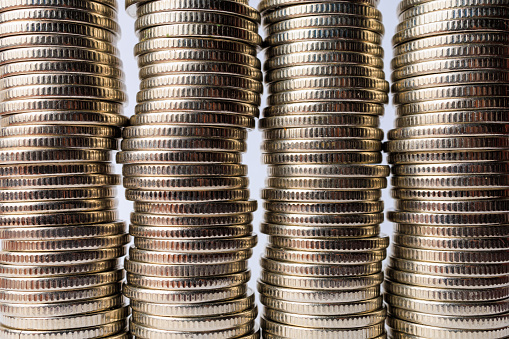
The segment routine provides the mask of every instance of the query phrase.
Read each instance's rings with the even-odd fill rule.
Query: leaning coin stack
[[[261,260],[262,274],[258,285],[264,310],[262,324],[263,338],[350,338],[385,338],[385,312],[379,286],[383,280],[382,265],[388,244],[388,237],[380,235],[380,224],[383,220],[383,203],[380,199],[390,169],[382,165],[381,144],[383,133],[378,127],[388,96],[388,84],[384,78],[381,42],[384,30],[375,0],[343,1],[263,0],[260,5],[267,34],[266,67],[269,90],[268,106],[260,123],[265,138],[262,146],[264,162],[269,165],[267,187],[263,192],[266,212],[261,231],[269,236],[269,243]]]
[[[509,2],[493,0],[403,0],[399,6],[400,22],[394,37],[395,57],[392,62],[394,99],[397,106],[396,128],[391,131],[387,147],[393,167],[393,195],[396,200],[396,211],[390,213],[390,218],[395,224],[394,248],[387,271],[386,294],[392,338],[505,338],[509,337],[509,115],[509,68],[507,62],[509,35]]]
[[[114,1],[26,0],[0,1],[0,169],[0,338],[5,339],[81,339],[104,338],[126,339],[128,308],[121,294],[121,282],[124,276],[121,263],[129,239],[124,223],[117,221],[115,190],[120,178],[113,173],[111,154],[117,147],[121,127],[128,120],[121,116],[125,95],[123,91],[122,74],[115,44],[119,34]]]
[[[136,7],[136,30],[140,40],[135,49],[140,69],[141,82],[136,113],[131,119],[131,126],[125,129],[118,161],[123,164],[124,182],[127,199],[135,202],[129,230],[135,241],[126,261],[127,283],[123,292],[131,301],[132,314],[131,333],[138,338],[260,338],[255,324],[257,313],[253,292],[246,287],[251,275],[247,262],[257,241],[252,228],[252,212],[256,210],[256,201],[249,200],[247,169],[241,162],[245,150],[248,129],[252,129],[258,115],[262,85],[261,65],[256,56],[261,37],[257,33],[261,15],[244,1],[203,0],[128,2]]]

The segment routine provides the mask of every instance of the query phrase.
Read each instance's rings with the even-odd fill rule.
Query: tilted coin
[[[215,36],[236,41],[240,41],[253,46],[259,46],[262,42],[262,38],[255,32],[233,26],[211,24],[211,23],[177,23],[175,24],[159,26],[147,28],[138,32],[141,41],[150,39],[166,37],[184,37],[207,38],[211,36]]]
[[[90,313],[119,307],[123,304],[124,300],[121,294],[115,294],[115,295],[88,300],[78,301],[63,302],[51,304],[52,303],[42,304],[22,304],[6,303],[0,304],[0,309],[3,314],[18,317],[56,316],[63,316],[86,313]]]
[[[194,1],[187,1],[183,3],[175,3],[171,1],[163,1],[160,3],[153,3],[149,2],[145,4],[141,4],[137,9],[136,15],[140,16],[155,12],[169,12],[177,10],[181,10],[185,11],[190,10],[214,10],[216,11],[234,14],[238,16],[245,17],[254,22],[260,22],[260,13],[255,9],[247,5],[247,2],[239,1],[215,1],[205,4],[199,1],[192,0]],[[128,0],[127,6],[134,3],[139,2],[138,0]]]
[[[255,302],[254,291],[250,289],[248,289],[247,293],[243,296],[229,300],[207,303],[193,303],[167,304],[149,303],[141,301],[132,300],[130,305],[132,309],[142,313],[149,314],[159,315],[163,314],[167,316],[192,316],[196,317],[203,316],[209,316],[217,314],[230,314],[240,312],[253,307]]]
[[[140,312],[134,311],[132,315],[132,320],[136,325],[146,326],[157,329],[171,331],[194,332],[198,331],[204,333],[201,331],[206,330],[207,332],[220,331],[227,329],[233,332],[235,327],[241,326],[252,321],[256,318],[257,310],[256,305],[255,307],[235,314],[227,315],[223,315],[212,317],[192,317],[188,318],[172,317],[168,317],[149,315]],[[222,333],[216,333],[217,337]]]
[[[398,45],[407,41],[432,35],[437,35],[441,33],[447,33],[468,31],[475,30],[483,30],[502,31],[507,29],[507,23],[504,18],[497,18],[485,17],[483,18],[462,18],[450,20],[446,20],[439,22],[434,22],[417,26],[419,27],[405,29],[398,32],[393,36],[392,41],[394,45]]]
[[[179,339],[183,339],[196,332],[187,332],[169,331],[166,329],[159,329],[151,327],[146,327],[132,321],[130,324],[131,333],[138,337],[164,338]],[[219,337],[231,337],[244,338],[244,336],[250,339],[259,337],[256,334],[253,338],[250,334],[255,329],[254,322],[249,322],[236,327],[214,331],[201,331],[200,334],[203,338],[211,339]]]
[[[24,330],[17,330],[2,326],[0,326],[0,334],[7,339],[20,339],[18,338],[26,339],[40,336],[53,339],[65,337],[67,336],[68,338],[77,337],[84,339],[90,339],[105,335],[107,336],[114,335],[126,330],[127,322],[124,318],[123,320],[103,325],[73,329],[57,330],[34,331]]]
[[[181,277],[158,277],[129,273],[127,273],[127,283],[137,287],[153,289],[176,290],[184,289],[193,290],[213,289],[230,287],[248,283],[250,276],[250,270],[241,271],[241,272],[218,276]]]
[[[129,313],[129,310],[127,306],[88,314],[70,315],[63,317],[55,317],[47,318],[41,317],[35,318],[24,318],[14,317],[7,315],[1,315],[2,325],[12,328],[44,331],[45,330],[66,330],[74,328],[79,328],[99,326],[103,326],[126,319]]]
[[[462,316],[479,316],[492,315],[506,313],[509,308],[509,300],[505,299],[497,301],[493,301],[488,303],[470,302],[447,302],[413,299],[391,294],[386,294],[385,297],[387,302],[391,304],[394,307],[430,314],[437,315]]]
[[[351,315],[343,317],[339,317],[335,315],[327,316],[322,316],[300,315],[283,312],[269,308],[265,309],[264,317],[265,317],[279,323],[281,323],[292,326],[315,328],[340,329],[366,327],[381,323],[385,320],[386,313],[385,309],[378,310],[373,312],[361,315]]]

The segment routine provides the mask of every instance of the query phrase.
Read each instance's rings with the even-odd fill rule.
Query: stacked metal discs
[[[267,33],[266,79],[269,84],[268,106],[262,120],[264,162],[270,166],[267,188],[263,190],[266,212],[262,230],[270,238],[261,261],[263,271],[259,283],[262,303],[265,307],[262,323],[263,338],[385,338],[384,321],[386,317],[379,288],[383,280],[382,265],[389,237],[380,236],[380,224],[383,220],[383,204],[380,200],[382,188],[386,187],[387,166],[380,165],[382,132],[379,128],[379,118],[388,99],[388,84],[384,78],[381,42],[384,29],[375,1],[327,1],[265,0],[260,4]]]
[[[120,128],[127,120],[120,115],[125,98],[121,67],[115,45],[119,34],[115,1],[25,0],[0,1],[0,160],[0,337],[4,339],[101,338],[126,339],[128,309],[121,294],[121,282],[124,276],[121,266],[129,236],[125,233],[125,224],[117,220],[114,184],[119,184],[119,177],[112,172],[111,153],[117,148]]]
[[[257,313],[253,292],[246,287],[251,275],[247,263],[257,239],[253,233],[252,212],[256,210],[256,202],[249,200],[247,169],[241,162],[241,155],[246,149],[247,130],[253,128],[259,109],[262,78],[260,63],[255,54],[262,38],[257,34],[260,15],[244,1],[201,0],[137,2],[136,29],[140,40],[135,49],[140,69],[141,82],[136,113],[131,119],[132,126],[126,128],[118,161],[124,164],[124,183],[127,199],[135,202],[129,230],[135,241],[126,262],[127,282],[123,293],[131,300],[132,313],[131,333],[139,338],[259,338],[259,333],[254,324]]]
[[[394,39],[395,51],[393,80],[397,113],[396,128],[390,132],[388,148],[393,169],[393,195],[396,200],[396,210],[389,215],[395,226],[394,249],[387,272],[386,299],[389,305],[389,324],[392,338],[505,338],[509,336],[509,207],[508,203],[509,117],[507,93],[509,82],[507,61],[509,34],[509,2],[492,0],[438,1],[405,0],[400,3],[400,22]]]

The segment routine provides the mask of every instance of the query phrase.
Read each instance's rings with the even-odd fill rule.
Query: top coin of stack
[[[119,184],[119,177],[112,172],[111,154],[117,147],[120,129],[127,119],[120,115],[125,98],[121,67],[116,46],[119,30],[116,20],[116,3],[112,1],[50,0],[46,1],[10,0],[0,1],[0,179],[0,338],[7,339],[127,338],[126,330],[128,311],[120,290],[123,274],[120,261],[128,241],[124,223],[117,221],[114,185]]]
[[[123,164],[127,200],[135,201],[130,230],[135,239],[126,262],[127,282],[124,292],[131,300],[132,313],[131,332],[138,338],[260,338],[255,324],[257,313],[253,292],[246,287],[251,274],[246,264],[258,239],[252,232],[252,213],[256,208],[256,202],[249,200],[247,169],[240,161],[246,149],[247,129],[253,128],[258,113],[262,88],[261,64],[256,55],[261,39],[257,32],[260,18],[259,13],[244,1],[202,0],[136,1],[136,30],[140,40],[135,49],[140,69],[141,84],[137,99],[136,113],[131,119],[132,126],[125,129],[118,161]]]
[[[261,264],[263,269],[259,285],[262,303],[265,307],[262,324],[264,338],[385,338],[384,321],[386,317],[379,288],[383,280],[382,265],[389,237],[381,236],[379,224],[383,221],[383,203],[380,199],[389,171],[387,166],[380,165],[383,133],[379,128],[379,118],[388,99],[388,84],[384,78],[381,41],[384,29],[374,0],[338,1],[265,0],[259,4],[267,33],[266,68],[269,87],[268,106],[260,123],[265,138],[262,147],[265,163],[269,165],[269,177],[263,193],[266,212],[261,231],[270,236]]]
[[[394,38],[395,56],[392,62],[395,99],[397,110],[396,128],[390,132],[388,147],[394,175],[393,182],[397,210],[390,213],[390,219],[396,223],[395,245],[387,272],[386,297],[389,306],[391,334],[392,338],[504,338],[509,336],[509,180],[509,112],[508,108],[509,68],[507,62],[509,35],[509,2],[496,0],[404,0],[399,5],[400,21]]]

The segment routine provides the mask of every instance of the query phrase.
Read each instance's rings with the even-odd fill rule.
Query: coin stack
[[[507,62],[509,35],[509,2],[490,0],[403,0],[399,8],[400,22],[394,37],[395,55],[393,60],[394,100],[397,107],[396,128],[390,132],[387,146],[393,166],[393,195],[396,200],[396,211],[390,213],[390,218],[395,224],[394,248],[387,271],[386,292],[392,338],[509,338],[509,166],[509,102],[506,95],[509,85],[509,69]]]
[[[117,147],[121,127],[128,120],[121,115],[124,96],[121,67],[115,46],[119,31],[116,19],[116,3],[112,0],[83,1],[57,0],[40,1],[26,0],[0,1],[0,147],[0,338],[5,339],[79,339],[105,338],[126,339],[128,308],[121,294],[121,282],[124,276],[121,263],[129,239],[124,223],[117,221],[117,216],[114,185],[119,184],[119,176],[113,173],[111,154]]]
[[[255,325],[257,314],[253,292],[246,287],[251,275],[247,262],[257,241],[252,225],[252,212],[256,210],[256,201],[249,200],[247,169],[241,162],[246,146],[247,130],[253,128],[259,109],[262,84],[261,64],[256,55],[261,39],[257,32],[261,15],[244,1],[204,0],[161,0],[144,2],[132,1],[128,5],[136,5],[136,31],[141,41],[134,47],[140,69],[141,82],[136,113],[131,119],[131,126],[125,129],[118,161],[123,164],[124,182],[127,200],[134,201],[134,212],[131,216],[130,234],[135,238],[126,263],[127,283],[123,292],[131,301],[132,312],[131,333],[140,339],[159,338],[259,338],[259,332]]]
[[[346,1],[263,0],[260,5],[267,34],[266,66],[269,89],[268,106],[260,123],[265,138],[262,147],[269,174],[267,188],[262,191],[266,212],[261,231],[269,236],[269,243],[261,260],[262,274],[258,285],[264,310],[262,325],[264,338],[350,338],[385,338],[385,312],[379,286],[383,280],[382,266],[389,238],[380,234],[380,224],[383,220],[383,203],[380,199],[390,169],[382,165],[381,144],[383,133],[378,127],[388,96],[388,87],[383,70],[382,36],[384,31],[381,14],[372,0]]]

